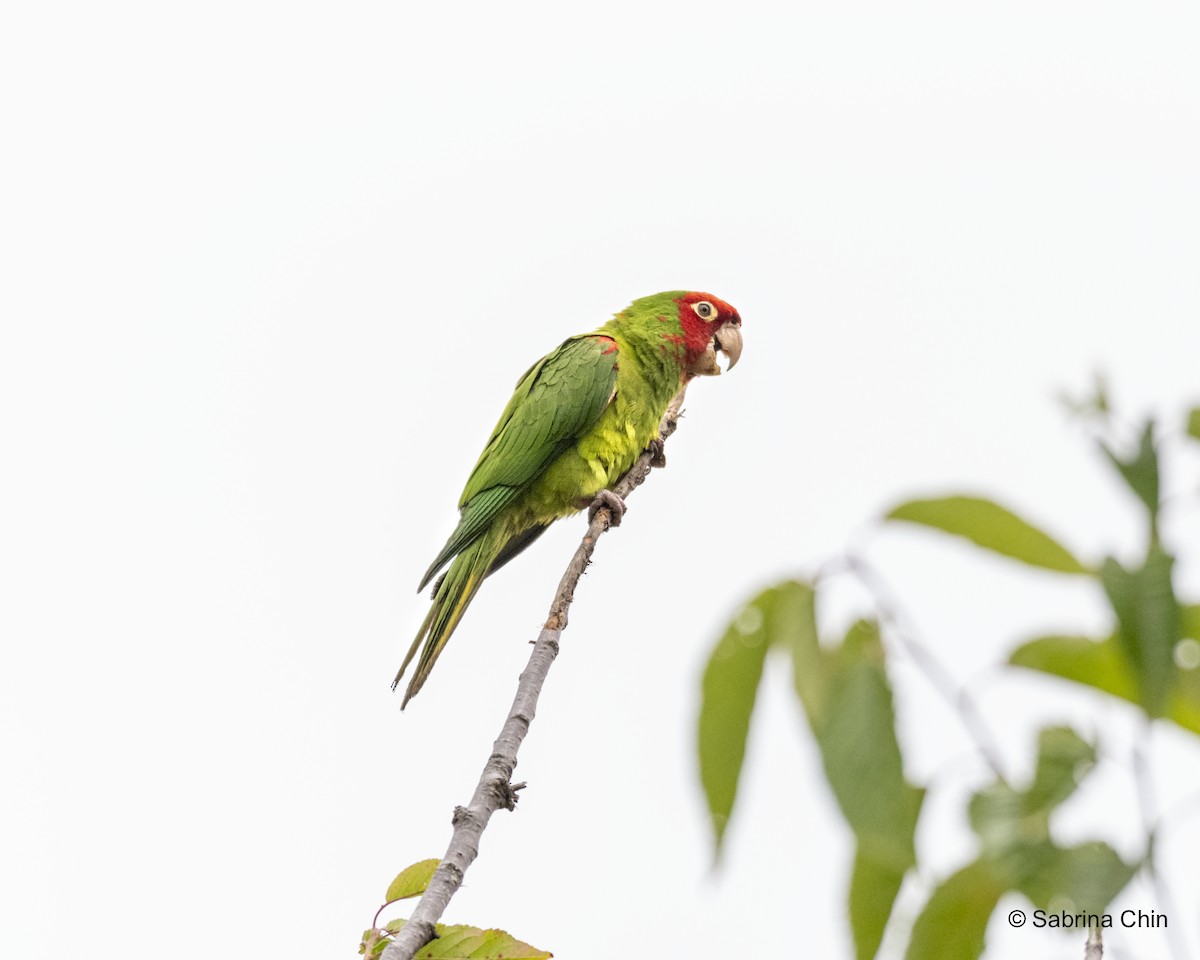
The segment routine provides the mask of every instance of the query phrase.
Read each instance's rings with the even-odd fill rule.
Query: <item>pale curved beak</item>
[[[732,370],[738,361],[743,350],[743,342],[740,324],[730,321],[723,324],[716,332],[714,338],[718,349],[725,353],[729,360],[727,370]]]

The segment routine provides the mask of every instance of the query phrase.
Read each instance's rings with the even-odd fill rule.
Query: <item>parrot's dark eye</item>
[[[716,315],[716,311],[713,305],[706,301],[702,301],[692,306],[695,312],[702,320],[708,320]]]

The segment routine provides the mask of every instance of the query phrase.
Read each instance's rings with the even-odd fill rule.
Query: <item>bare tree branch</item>
[[[411,960],[417,951],[435,936],[435,925],[464,879],[465,872],[477,856],[479,840],[492,814],[501,809],[514,810],[522,784],[511,784],[518,750],[534,718],[538,700],[550,667],[559,651],[559,639],[568,622],[568,613],[578,581],[589,564],[598,538],[611,526],[611,510],[602,506],[594,515],[559,584],[548,617],[519,680],[516,696],[468,806],[454,809],[452,839],[430,883],[404,927],[382,954],[382,960]],[[653,465],[661,465],[661,451],[646,450],[611,490],[623,500],[646,479]],[[684,397],[686,386],[674,397],[660,425],[660,440],[664,443],[675,432]]]
[[[1101,930],[1098,926],[1094,926],[1089,929],[1088,936],[1085,947],[1085,956],[1084,960],[1102,960],[1104,951]]]

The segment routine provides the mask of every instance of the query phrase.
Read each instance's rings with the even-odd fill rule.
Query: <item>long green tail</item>
[[[490,535],[485,534],[455,557],[444,576],[435,588],[431,608],[420,628],[392,684],[394,690],[420,647],[421,649],[415,671],[407,688],[402,704],[401,710],[424,684],[436,661],[483,581],[493,568],[493,564],[501,550]]]

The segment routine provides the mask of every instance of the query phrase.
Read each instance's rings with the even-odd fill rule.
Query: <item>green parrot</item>
[[[459,502],[461,520],[420,581],[419,593],[449,561],[450,567],[433,588],[432,605],[393,682],[394,690],[420,647],[420,654],[401,709],[421,688],[483,580],[531,544],[553,521],[591,506],[590,517],[602,506],[608,506],[618,524],[625,504],[609,489],[632,465],[641,452],[658,444],[658,428],[672,398],[693,376],[720,374],[715,352],[724,352],[731,369],[742,353],[741,318],[731,305],[707,293],[672,291],[638,299],[594,332],[571,337],[535,364],[521,378],[469,478]]]

